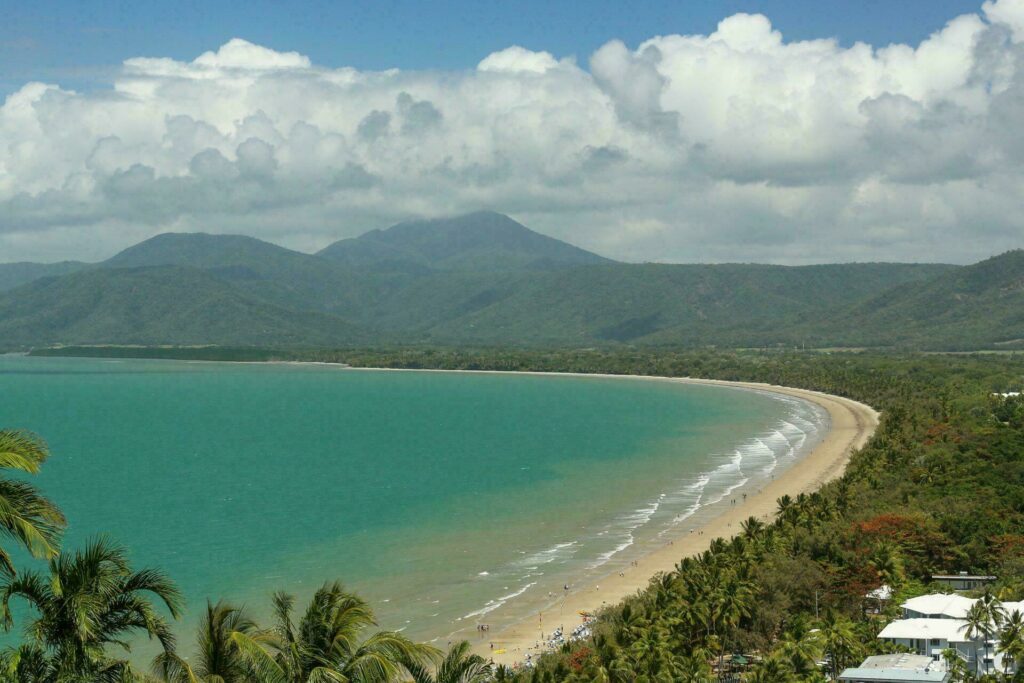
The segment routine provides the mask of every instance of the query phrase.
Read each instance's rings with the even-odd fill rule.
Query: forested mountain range
[[[138,243],[102,263],[0,264],[0,348],[61,344],[205,344],[334,346],[388,344],[593,346],[618,345],[872,347],[894,346],[927,349],[1013,348],[1024,341],[1024,252],[1015,251],[966,267],[937,264],[859,263],[791,267],[754,264],[637,264],[617,262],[532,231],[505,215],[479,212],[449,219],[411,221],[336,242],[316,254],[304,254],[246,236],[166,233]]]

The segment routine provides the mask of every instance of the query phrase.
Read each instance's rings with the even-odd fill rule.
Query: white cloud
[[[711,35],[664,35],[631,47],[613,40],[593,53],[585,69],[573,59],[513,46],[485,57],[472,71],[365,71],[317,66],[299,52],[278,52],[237,38],[190,61],[143,57],[127,60],[110,88],[82,93],[33,82],[10,95],[0,108],[0,261],[23,259],[101,258],[147,235],[170,229],[246,233],[307,250],[413,215],[441,215],[483,208],[505,211],[542,231],[619,258],[662,261],[709,260],[797,262],[876,259],[967,261],[1021,244],[1024,233],[1024,139],[1018,130],[1024,117],[1024,0],[985,1],[977,13],[956,17],[919,45],[841,46],[831,39],[790,42],[764,16],[740,14],[725,18]]]
[[[476,68],[480,71],[505,72],[515,73],[519,72],[536,73],[541,74],[558,66],[558,62],[549,52],[534,52],[519,46],[512,46],[503,50],[491,54],[481,61]]]

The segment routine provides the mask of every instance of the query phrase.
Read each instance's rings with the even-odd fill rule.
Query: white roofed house
[[[893,589],[888,585],[883,585],[865,594],[865,610],[876,614],[880,612],[884,607],[893,597]]]
[[[977,666],[977,658],[982,644],[966,636],[967,623],[964,619],[944,618],[910,618],[891,622],[879,633],[878,638],[908,648],[911,652],[930,657],[934,660],[941,660],[945,650],[952,649],[962,658],[973,671]]]
[[[905,619],[925,618],[946,619],[964,619],[976,600],[956,594],[940,594],[924,595],[910,599],[902,604]]]
[[[931,594],[910,599],[902,604],[904,618],[890,623],[879,633],[878,638],[905,647],[911,652],[937,660],[941,660],[946,649],[955,651],[972,672],[992,672],[1016,669],[1016,664],[1004,659],[998,650],[999,626],[994,624],[990,626],[992,632],[988,639],[979,634],[978,627],[971,627],[971,610],[980,600],[953,594]],[[1000,603],[989,597],[991,609],[1003,616],[1018,611],[1024,614],[1024,603]],[[997,620],[1002,621],[1005,617],[999,616]]]

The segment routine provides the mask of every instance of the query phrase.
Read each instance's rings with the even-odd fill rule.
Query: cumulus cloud
[[[1020,245],[1024,237],[1024,136],[1024,0],[988,0],[975,13],[956,17],[919,45],[842,46],[832,39],[789,41],[762,15],[739,14],[723,19],[710,35],[663,35],[632,47],[613,39],[584,63],[512,45],[465,71],[366,71],[318,66],[299,52],[278,52],[237,38],[188,62],[150,56],[128,59],[110,86],[80,93],[53,84],[27,83],[0,105],[0,260],[98,258],[166,229],[241,232],[306,250],[414,215],[438,216],[483,208],[505,211],[537,229],[617,258],[634,260],[815,262],[849,260],[936,260],[964,262]]]

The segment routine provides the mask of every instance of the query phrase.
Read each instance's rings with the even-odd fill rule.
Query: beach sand
[[[741,522],[752,516],[768,521],[774,518],[777,498],[787,494],[809,493],[841,475],[851,454],[866,443],[878,425],[878,413],[870,407],[848,399],[810,391],[753,383],[608,375],[580,375],[690,383],[714,384],[779,393],[808,400],[824,408],[830,415],[830,429],[814,449],[758,491],[752,492],[701,526],[683,531],[659,549],[640,557],[628,568],[583,585],[573,585],[562,600],[542,612],[536,613],[500,631],[481,634],[470,628],[450,635],[452,642],[469,639],[477,653],[499,664],[512,665],[524,662],[527,654],[536,657],[545,650],[543,636],[548,637],[556,627],[562,626],[566,635],[583,622],[580,612],[593,613],[645,588],[656,574],[671,571],[681,558],[705,551],[712,540],[718,537],[729,538],[739,532]]]

